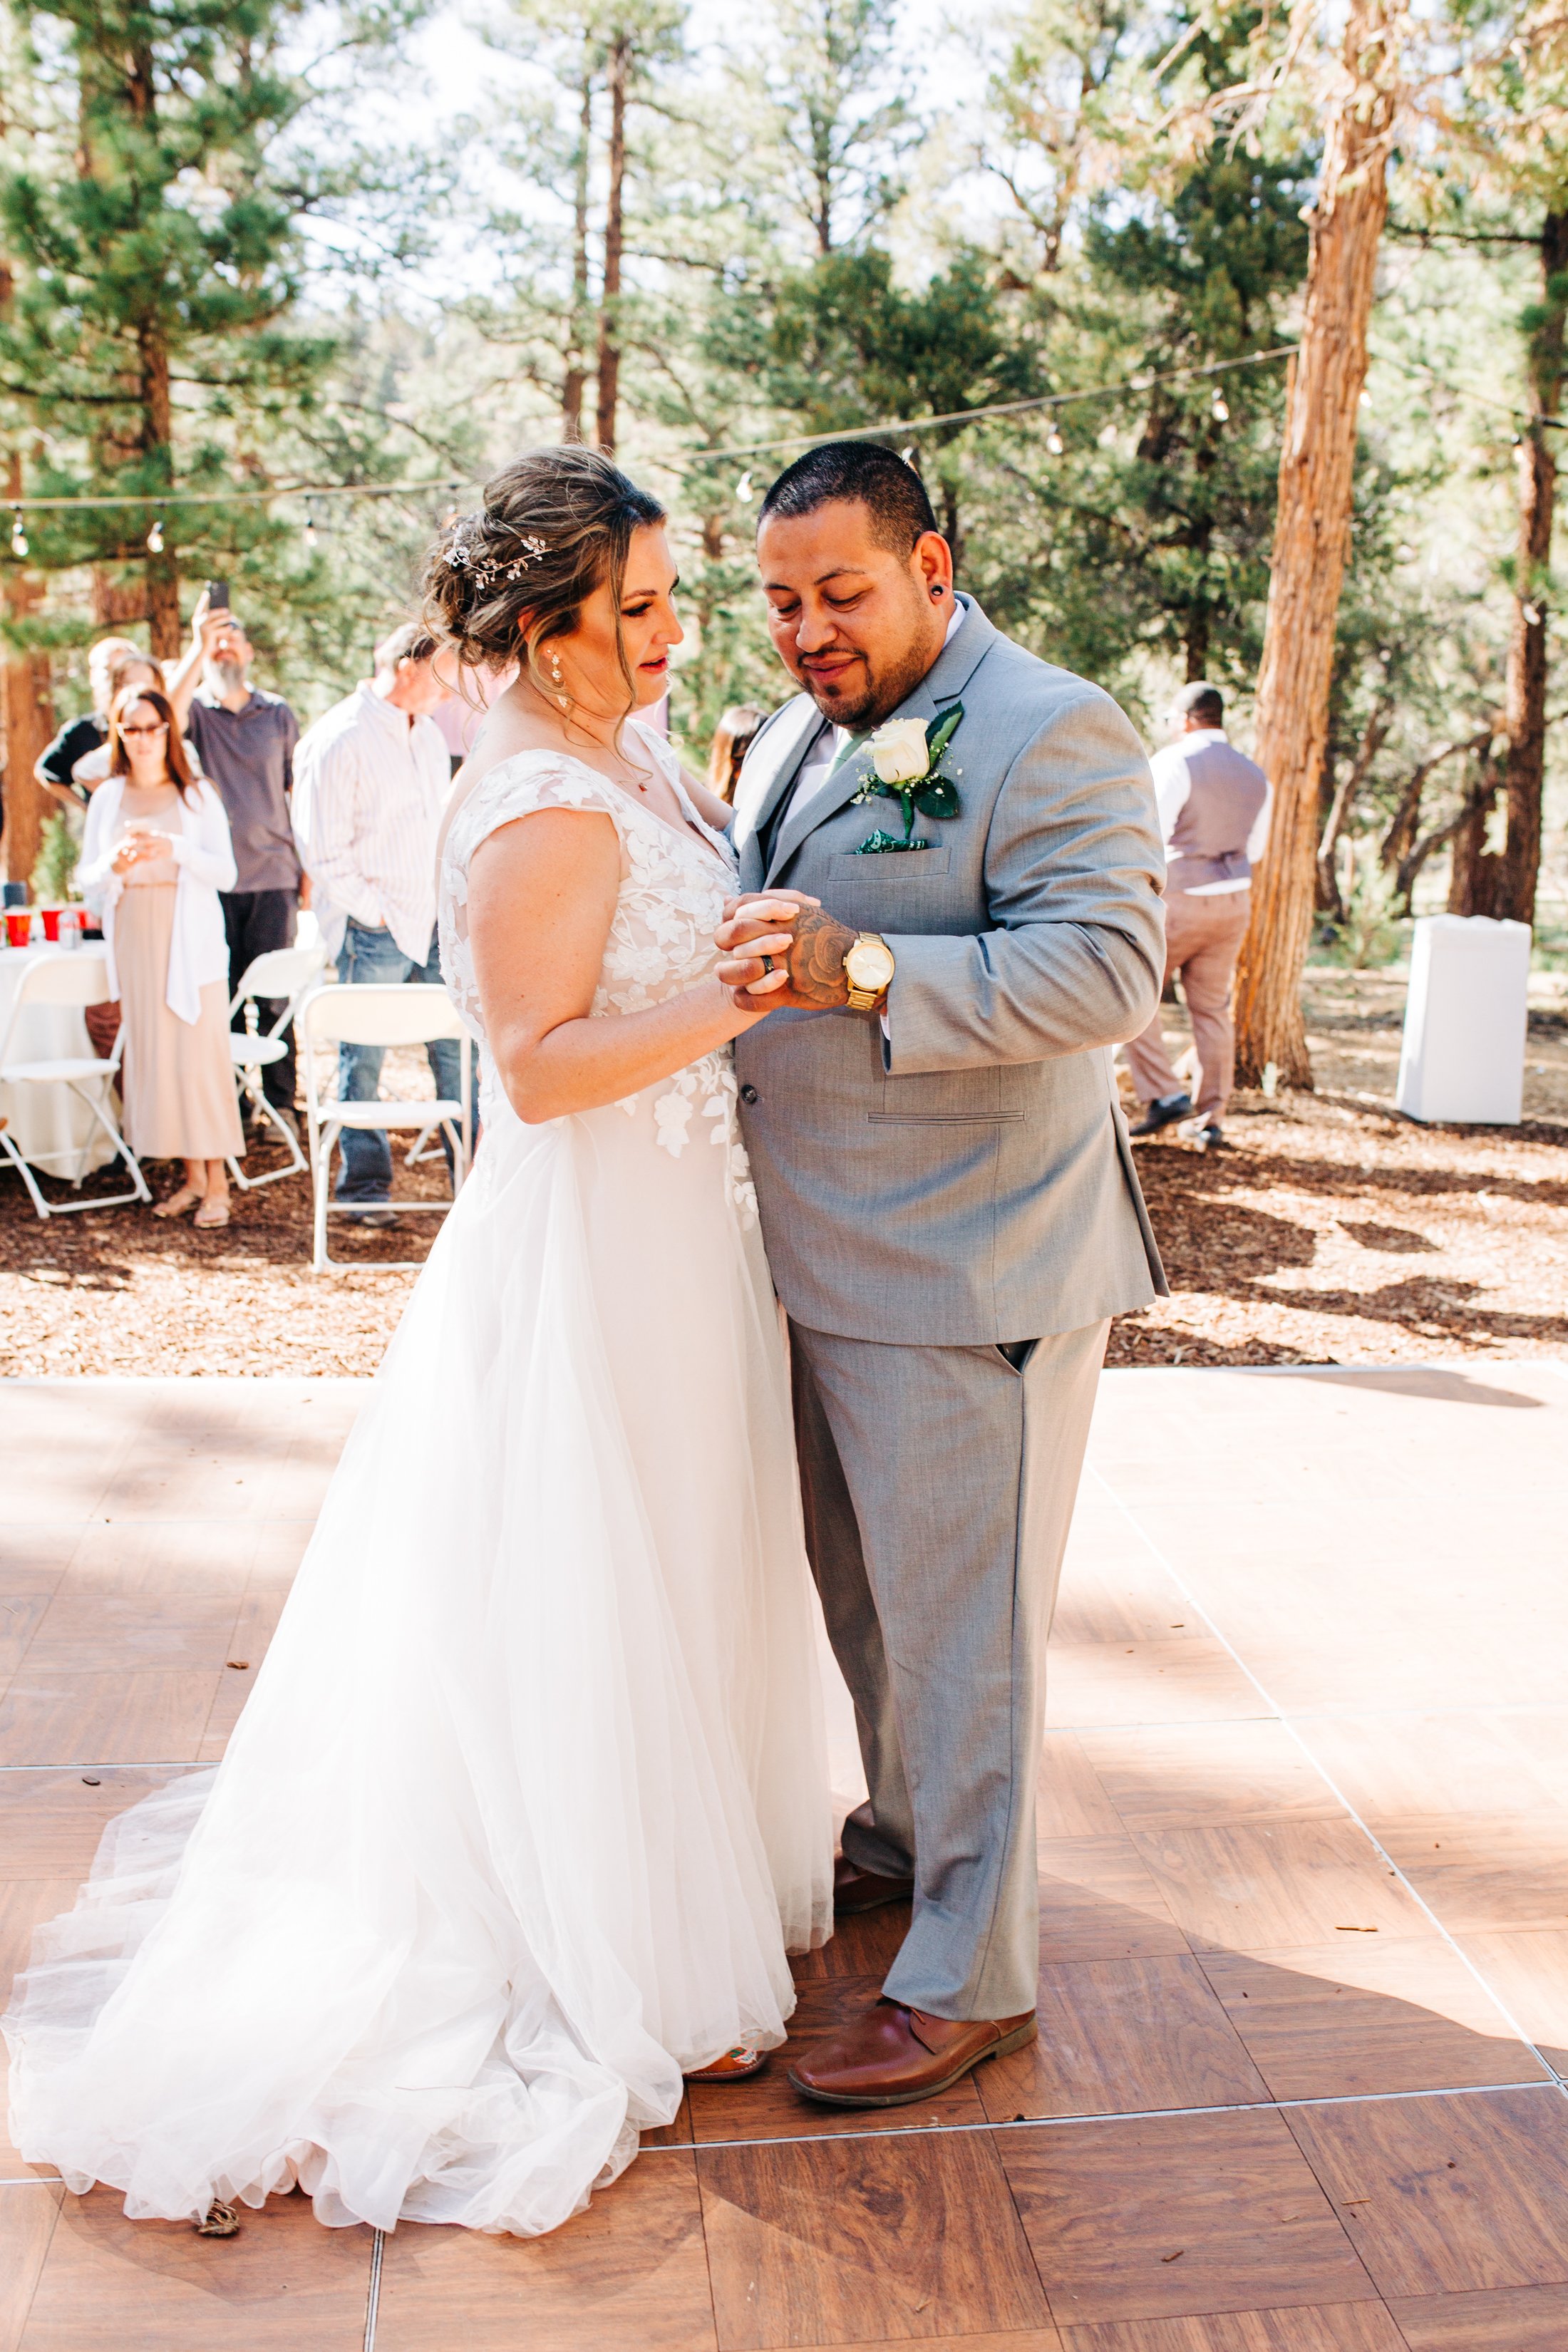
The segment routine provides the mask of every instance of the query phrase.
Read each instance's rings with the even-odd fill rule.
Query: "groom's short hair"
[[[830,502],[858,500],[868,508],[876,541],[906,558],[922,535],[938,530],[933,509],[920,474],[892,450],[875,442],[845,440],[819,445],[792,463],[773,482],[763,498],[758,527],[772,515],[791,519],[806,516]]]

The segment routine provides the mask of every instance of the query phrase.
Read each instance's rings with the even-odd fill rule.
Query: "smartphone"
[[[229,584],[226,579],[210,579],[205,583],[209,610],[228,609],[230,604]]]

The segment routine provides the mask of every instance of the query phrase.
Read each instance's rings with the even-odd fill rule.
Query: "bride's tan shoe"
[[[706,2067],[687,2073],[684,2078],[689,2084],[729,2084],[751,2079],[763,2070],[767,2063],[768,2053],[740,2045]]]

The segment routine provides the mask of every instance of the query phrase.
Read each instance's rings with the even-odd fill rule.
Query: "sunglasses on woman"
[[[155,724],[146,724],[122,727],[120,731],[122,737],[159,736],[168,732],[168,722],[159,722]]]

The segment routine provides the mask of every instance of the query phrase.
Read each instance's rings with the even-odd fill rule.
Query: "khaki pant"
[[[1159,1009],[1144,1032],[1126,1045],[1126,1056],[1139,1099],[1145,1103],[1191,1091],[1197,1114],[1216,1124],[1224,1118],[1233,1081],[1235,1036],[1231,998],[1237,961],[1249,919],[1250,889],[1213,896],[1195,896],[1173,890],[1166,898],[1166,983],[1178,975],[1191,1020],[1199,1070],[1199,1085],[1184,1089],[1165,1046]]]

